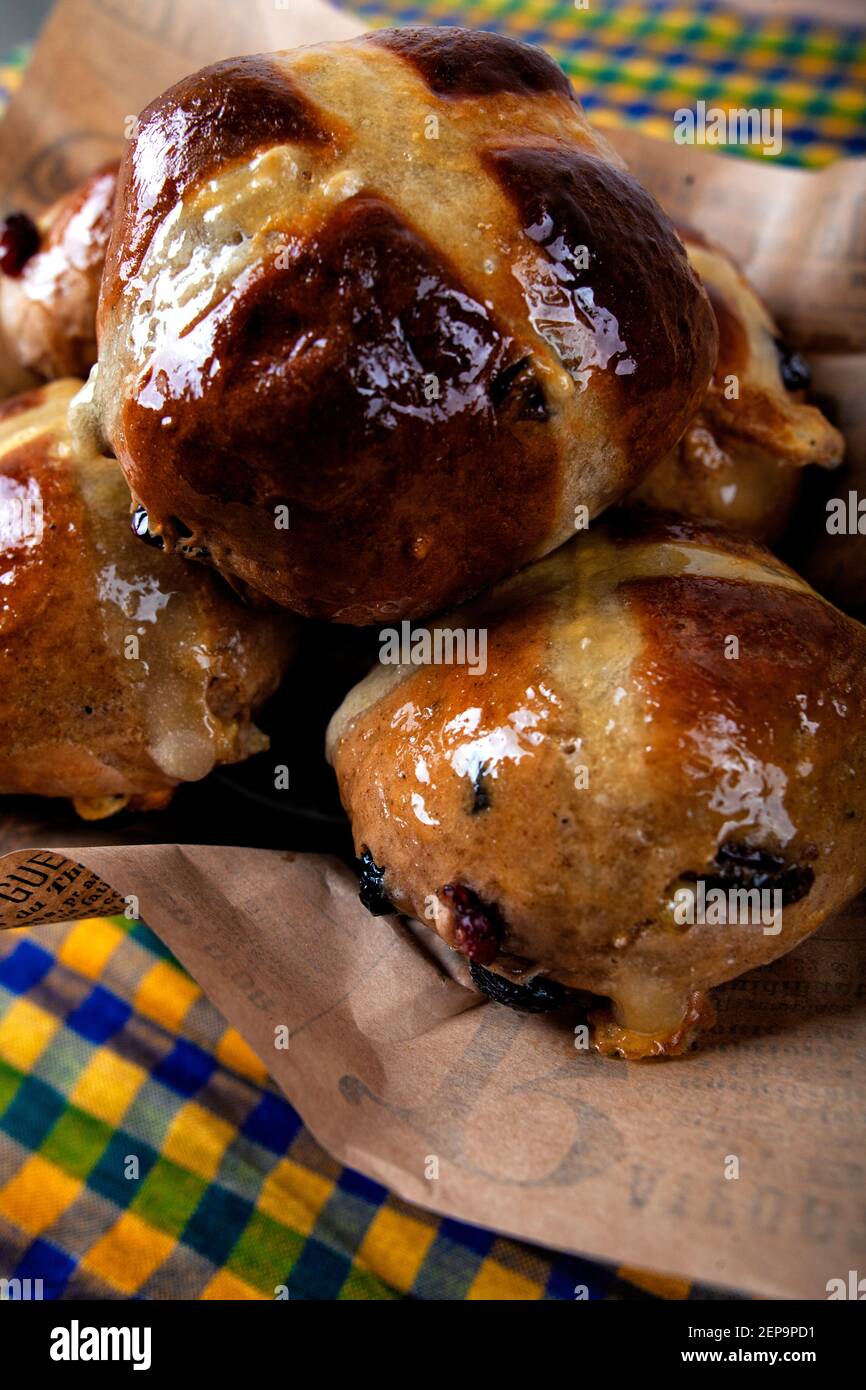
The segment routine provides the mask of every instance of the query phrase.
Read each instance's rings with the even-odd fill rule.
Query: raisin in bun
[[[251,720],[253,711],[275,688],[291,651],[294,622],[288,615],[247,612],[216,574],[141,544],[130,529],[128,489],[114,460],[72,457],[65,420],[68,403],[81,382],[60,381],[0,405],[0,723],[4,732],[0,755],[0,792],[73,798],[81,813],[91,819],[129,804],[142,809],[164,804],[177,783],[200,779],[217,763],[236,762],[268,745]]]
[[[722,522],[765,541],[776,541],[785,531],[797,499],[804,466],[814,463],[830,470],[841,462],[845,440],[816,407],[805,402],[810,372],[801,356],[787,349],[770,314],[744,275],[724,251],[690,232],[682,232],[688,255],[708,294],[718,324],[719,346],[714,375],[700,408],[676,447],[643,479],[629,499],[633,503]]]
[[[470,665],[380,665],[349,694],[329,729],[329,754],[368,874],[365,896],[376,895],[424,921],[471,960],[476,978],[500,998],[561,1003],[566,987],[611,999],[614,1016],[598,1021],[596,1043],[634,1057],[681,1050],[704,1011],[703,991],[784,953],[866,884],[866,629],[842,615],[756,542],[713,526],[651,513],[613,513],[576,540],[433,626],[443,631],[487,632],[486,672],[474,675]],[[703,887],[763,888],[781,893],[782,930],[766,935],[760,922],[680,925],[678,890],[696,893]]]
[[[86,376],[96,359],[96,314],[98,294],[111,225],[117,173],[116,163],[98,171],[50,207],[34,223],[25,214],[13,213],[0,226],[0,327],[21,365],[48,380],[73,375]]]
[[[306,615],[358,624],[429,612],[472,593],[567,539],[579,505],[594,514],[622,495],[679,436],[703,395],[716,353],[713,315],[668,219],[588,124],[565,75],[542,51],[492,34],[445,28],[387,30],[352,41],[223,62],[181,81],[145,110],[124,158],[99,310],[99,362],[91,406],[99,429],[168,550],[181,534],[232,579]]]

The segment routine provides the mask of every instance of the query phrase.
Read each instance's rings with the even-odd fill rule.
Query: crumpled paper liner
[[[122,910],[130,900],[262,1058],[321,1143],[339,1158],[422,1206],[547,1245],[769,1296],[823,1298],[828,1280],[866,1266],[864,1061],[866,1057],[865,899],[848,909],[790,955],[715,992],[720,1022],[696,1052],[680,1060],[638,1064],[604,1060],[576,1046],[572,1016],[528,1018],[487,1002],[464,986],[463,964],[424,930],[362,910],[351,873],[338,860],[255,849],[139,844],[13,853],[0,860],[0,926],[16,927]],[[122,149],[124,119],[183,74],[215,58],[357,33],[357,21],[313,0],[227,4],[222,0],[169,0],[147,7],[116,0],[63,0],[54,10],[21,90],[0,130],[0,185],[9,204],[34,208]],[[819,353],[821,395],[843,420],[852,418],[866,343],[866,161],[846,161],[816,174],[656,141],[626,131],[609,133],[636,172],[676,217],[731,248],[792,337]],[[0,825],[0,848],[31,837],[7,817]]]

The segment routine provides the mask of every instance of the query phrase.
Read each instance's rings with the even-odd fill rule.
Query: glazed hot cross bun
[[[223,62],[189,77],[146,108],[124,158],[99,310],[99,361],[87,413],[169,551],[180,537],[233,581],[307,615],[357,624],[426,613],[466,596],[560,544],[573,532],[577,506],[593,515],[621,496],[678,438],[704,394],[716,352],[714,317],[670,222],[587,122],[567,79],[555,63],[535,48],[492,34],[445,28],[385,30],[357,40]]]
[[[246,611],[216,574],[141,544],[129,527],[129,493],[115,460],[72,457],[66,421],[68,403],[82,383],[63,380],[0,404],[0,724],[5,732],[0,753],[0,791],[72,798],[81,815],[94,819],[127,805],[146,810],[166,803],[177,783],[201,779],[218,763],[236,762],[268,745],[251,720],[253,712],[276,687],[292,649],[295,621],[288,615]]]
[[[802,356],[787,349],[770,314],[751,285],[726,252],[690,231],[681,234],[691,262],[708,294],[719,329],[718,354],[712,380],[698,412],[676,447],[639,483],[629,502],[725,523],[766,542],[778,539],[785,531],[797,499],[804,467],[812,463],[831,470],[841,462],[845,440],[816,407],[805,402],[811,374]]]
[[[0,327],[21,365],[50,380],[66,376],[86,376],[96,359],[96,316],[98,293],[111,226],[118,165],[113,164],[98,171],[46,210],[35,222],[25,214],[13,213],[0,224]]]
[[[596,1045],[637,1057],[682,1050],[707,1012],[704,991],[787,951],[866,884],[866,629],[843,615],[756,542],[709,524],[639,512],[611,514],[574,541],[431,628],[486,635],[486,664],[380,665],[349,694],[329,729],[329,753],[367,874],[363,895],[371,907],[413,914],[469,958],[475,981],[498,998],[535,1008],[561,1005],[573,989],[612,1000],[612,1016],[596,1017]],[[711,890],[721,890],[726,905],[701,912]],[[728,899],[730,889],[770,896]]]

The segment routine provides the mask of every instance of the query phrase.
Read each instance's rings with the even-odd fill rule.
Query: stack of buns
[[[452,658],[382,660],[333,714],[327,745],[356,841],[366,905],[416,916],[465,957],[474,983],[494,999],[532,1010],[587,1005],[599,1050],[634,1057],[680,1053],[711,1019],[706,990],[787,950],[866,884],[866,629],[833,607],[761,544],[785,537],[805,465],[835,468],[844,440],[808,398],[808,371],[726,252],[673,224],[586,119],[568,79],[540,50],[492,34],[449,28],[386,30],[357,40],[223,62],[183,80],[143,111],[118,169],[103,169],[36,222],[15,214],[0,233],[0,321],[23,366],[52,383],[6,404],[0,427],[1,496],[40,500],[41,534],[12,536],[5,552],[3,695],[10,736],[0,762],[0,790],[72,797],[84,815],[162,803],[176,786],[263,746],[251,718],[285,673],[302,617],[361,626],[400,625]],[[775,895],[781,926],[678,920],[679,890],[697,885]],[[484,662],[453,660],[454,634],[483,635]]]

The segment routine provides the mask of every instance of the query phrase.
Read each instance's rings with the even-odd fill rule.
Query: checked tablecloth
[[[0,1278],[41,1279],[44,1297],[272,1298],[283,1287],[291,1298],[572,1299],[583,1284],[592,1298],[713,1296],[680,1280],[603,1266],[546,1252],[414,1209],[325,1154],[270,1082],[262,1065],[144,925],[114,918],[0,934]],[[593,4],[585,11],[564,0],[434,0],[411,6],[392,0],[358,0],[349,7],[366,23],[460,23],[514,34],[545,46],[571,75],[587,111],[600,126],[628,123],[669,140],[673,111],[701,96],[713,105],[783,107],[785,135],[783,160],[816,167],[842,155],[865,154],[866,29],[845,29],[820,21],[749,16],[715,5]],[[27,58],[23,49],[0,63],[0,100],[13,89]]]
[[[544,1252],[408,1207],[378,1185],[332,1161],[316,1144],[288,1102],[270,1085],[263,1066],[147,928],[119,917],[0,934],[0,1275],[43,1280],[44,1297],[272,1298],[282,1285],[292,1298],[571,1298],[581,1283],[596,1297],[639,1293],[639,1285],[596,1264]],[[686,1296],[686,1282],[631,1276],[671,1296]]]

